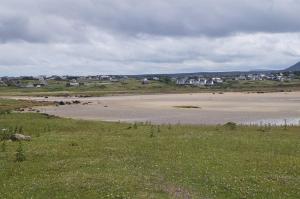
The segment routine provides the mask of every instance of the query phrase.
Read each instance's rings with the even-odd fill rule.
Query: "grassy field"
[[[29,108],[35,106],[43,106],[53,104],[50,102],[41,102],[35,101],[23,100],[19,100],[1,99],[0,97],[0,114],[4,114],[4,113],[13,111],[14,110],[19,110],[23,108]]]
[[[16,161],[16,152],[20,147],[20,143],[5,141],[1,141],[0,152],[0,198],[112,198],[116,199],[127,198],[185,198],[206,198],[234,198],[238,199],[245,198],[291,198],[298,199],[300,195],[300,127],[248,127],[231,124],[223,126],[198,126],[168,125],[154,126],[150,124],[130,124],[84,121],[65,119],[34,113],[1,113],[0,118],[0,129],[21,129],[24,134],[32,136],[32,142],[22,142],[22,147],[26,160],[21,162]],[[11,107],[19,107],[21,102],[13,100]],[[0,100],[0,104],[8,103]]]
[[[261,92],[295,91],[300,91],[300,79],[295,79],[289,82],[263,81],[235,81],[229,80],[220,85],[216,85],[212,87],[178,86],[174,83],[159,81],[152,81],[148,84],[142,85],[140,81],[134,79],[130,79],[125,81],[112,83],[106,82],[97,82],[89,83],[84,86],[78,87],[65,87],[66,82],[62,81],[49,81],[49,86],[42,88],[28,88],[6,87],[0,87],[0,96],[14,95],[37,96],[69,96],[67,95],[76,96],[98,96],[111,95],[134,94],[142,94],[165,93],[178,93],[201,92],[233,92],[238,91]]]

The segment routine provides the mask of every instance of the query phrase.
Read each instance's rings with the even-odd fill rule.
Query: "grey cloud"
[[[221,1],[217,0],[154,0],[150,1],[130,0],[103,0],[99,1],[93,0],[62,0],[58,1],[42,0],[37,1],[29,0],[25,1],[11,0],[5,0],[1,2],[3,9],[9,9],[21,14],[31,20],[43,20],[51,25],[36,27],[31,25],[25,20],[20,20],[16,18],[14,22],[2,24],[7,29],[13,31],[2,31],[1,37],[6,37],[10,34],[12,38],[18,38],[32,41],[36,35],[36,40],[41,40],[40,36],[44,35],[46,41],[48,41],[47,34],[35,35],[31,32],[41,31],[41,28],[44,32],[52,31],[54,35],[66,35],[76,40],[79,36],[82,40],[85,35],[78,35],[78,29],[82,32],[85,26],[93,26],[99,29],[116,34],[126,34],[131,36],[135,36],[139,34],[145,34],[165,36],[209,36],[218,37],[243,32],[273,32],[277,33],[290,32],[296,32],[300,31],[300,20],[298,20],[300,5],[299,1],[293,0],[254,0],[250,1],[230,0],[225,0]],[[59,21],[65,21],[63,29]],[[24,33],[22,36],[20,32]]]
[[[139,0],[30,0],[23,1],[17,0],[1,0],[0,8],[0,76],[15,73],[64,74],[125,73],[165,72],[210,71],[224,71],[241,69],[274,68],[281,68],[298,61],[300,54],[300,22],[298,15],[300,8],[300,0],[253,0],[249,1],[233,0],[160,0],[143,1]]]
[[[289,33],[277,34],[255,34],[253,35],[245,34],[216,39],[212,38],[183,38],[181,39],[166,37],[155,38],[149,37],[143,39],[133,38],[126,40],[122,37],[111,36],[105,34],[96,36],[100,40],[106,40],[105,45],[101,42],[89,43],[44,44],[26,43],[8,43],[4,45],[0,45],[0,76],[8,73],[7,69],[8,65],[14,73],[41,74],[97,74],[101,73],[114,74],[158,73],[161,72],[166,73],[194,71],[223,71],[243,69],[246,70],[262,68],[279,69],[298,61],[300,54],[300,41],[299,39],[300,33],[294,34]],[[292,56],[285,52],[292,52],[298,56]],[[293,44],[289,43],[291,41],[295,42]]]
[[[42,38],[36,36],[38,35],[30,34],[30,30],[28,28],[28,21],[25,19],[17,16],[5,17],[1,16],[3,17],[0,17],[0,42],[7,42],[13,40],[22,40],[30,42],[35,42],[44,40]]]
[[[300,22],[298,19],[298,12],[300,9],[300,5],[299,1],[291,0],[254,0],[250,1],[230,0],[225,0],[221,1],[217,0],[192,0],[188,1],[182,0],[156,0],[148,1],[132,0],[86,1],[75,2],[71,1],[64,1],[62,8],[72,4],[68,10],[47,9],[45,6],[45,10],[53,14],[57,14],[70,19],[74,19],[83,20],[85,23],[119,33],[134,35],[141,33],[153,35],[176,36],[221,36],[231,34],[238,32],[296,32],[300,30]]]
[[[219,36],[226,35],[238,32],[294,32],[300,30],[300,22],[298,19],[298,12],[300,9],[300,2],[293,0],[254,0],[250,1],[230,0],[225,0],[221,1],[217,0],[192,0],[188,1],[180,0],[154,0],[146,2],[138,0],[113,0],[107,1],[80,1],[76,4],[70,7],[69,11],[60,11],[62,16],[70,18],[79,18],[89,24],[115,31],[134,35],[140,33],[169,36],[187,36],[192,35]],[[50,13],[56,12],[58,10],[50,10]],[[66,4],[72,3],[65,0]],[[77,13],[80,13],[78,17]]]

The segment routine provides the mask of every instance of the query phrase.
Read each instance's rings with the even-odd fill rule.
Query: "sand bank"
[[[185,124],[222,124],[230,121],[240,123],[259,123],[263,121],[267,123],[281,123],[286,119],[294,124],[298,124],[300,119],[300,92],[282,93],[266,93],[262,94],[254,93],[235,93],[213,94],[209,93],[185,94],[140,95],[132,96],[95,97],[89,98],[51,97],[47,98],[29,97],[20,97],[17,99],[45,100],[50,101],[68,101],[77,100],[81,101],[81,105],[71,105],[47,107],[39,108],[43,112],[59,116],[80,119],[131,122],[140,122],[151,121],[152,123],[163,124],[169,123],[174,124],[178,123]]]

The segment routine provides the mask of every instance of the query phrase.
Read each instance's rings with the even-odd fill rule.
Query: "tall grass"
[[[129,124],[85,121],[58,118],[36,113],[13,113],[0,116],[0,129],[11,129],[22,126],[24,134],[32,136],[32,142],[22,142],[22,152],[27,158],[23,161],[16,161],[16,153],[20,147],[19,143],[6,141],[4,149],[0,151],[0,198],[148,198],[243,198],[299,198],[300,177],[300,127],[275,127],[271,126],[266,129],[256,126],[241,126],[232,124],[221,126],[164,125],[156,126],[149,124]]]

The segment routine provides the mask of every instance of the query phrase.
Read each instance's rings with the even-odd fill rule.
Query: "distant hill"
[[[286,69],[286,71],[300,71],[300,62],[299,62],[294,65]]]

